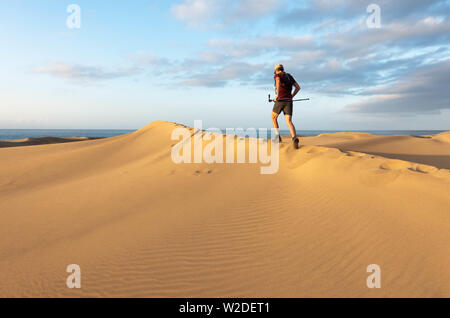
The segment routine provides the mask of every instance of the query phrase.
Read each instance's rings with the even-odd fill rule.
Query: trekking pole
[[[306,99],[302,99],[292,100],[292,102],[301,101],[308,101],[311,99],[307,98]],[[273,98],[272,100],[270,95],[270,93],[268,96],[268,102],[274,102]]]

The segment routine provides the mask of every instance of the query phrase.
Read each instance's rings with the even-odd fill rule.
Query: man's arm
[[[295,97],[297,94],[301,89],[300,85],[296,82],[294,82],[295,90],[293,94],[292,93],[292,97]]]
[[[274,99],[274,101],[277,101],[280,87],[280,78],[278,77],[275,78],[276,84],[276,95]]]

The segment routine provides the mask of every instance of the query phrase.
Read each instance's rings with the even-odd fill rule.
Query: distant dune
[[[171,158],[171,147],[177,142],[170,139],[173,129],[182,125],[164,122],[155,122],[133,133],[99,140],[0,149],[0,297],[329,297],[450,297],[450,151],[449,132],[433,136],[378,136],[360,133],[327,134],[301,139],[302,148],[296,150],[287,142],[280,144],[280,171],[275,175],[261,175],[258,164],[174,164]],[[66,285],[68,264],[80,264],[82,276],[82,289],[68,289]],[[381,266],[381,289],[370,289],[366,287],[367,267],[370,263]]]
[[[73,142],[91,140],[99,139],[101,138],[87,137],[69,137],[65,138],[61,137],[42,137],[40,138],[29,138],[18,140],[4,141],[0,140],[0,148],[15,147],[29,146],[36,145],[48,144],[61,143]]]
[[[347,133],[323,134],[316,137],[307,137],[302,139],[303,144],[308,145],[317,145],[336,148],[345,151],[357,151],[389,158],[398,159],[419,163],[430,165],[440,168],[450,169],[450,131],[434,135],[425,136],[391,135],[374,135],[366,133]]]

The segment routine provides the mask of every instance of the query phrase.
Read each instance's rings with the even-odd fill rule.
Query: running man
[[[297,138],[295,126],[292,122],[293,108],[293,97],[302,89],[299,85],[295,80],[290,74],[285,72],[282,64],[276,64],[274,71],[274,77],[276,89],[276,96],[274,100],[275,104],[273,109],[272,116],[273,125],[280,142],[282,141],[279,132],[278,117],[282,110],[285,116],[286,122],[289,128],[294,146],[297,150],[299,142],[299,139]],[[295,91],[292,94],[292,89],[293,85],[295,87]]]

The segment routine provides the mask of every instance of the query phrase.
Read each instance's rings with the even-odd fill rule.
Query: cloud
[[[272,85],[272,78],[271,74],[273,65],[280,62],[301,81],[306,81],[310,91],[331,95],[360,94],[367,87],[395,81],[408,71],[447,55],[448,51],[443,44],[449,36],[450,26],[448,21],[432,17],[427,17],[411,25],[400,21],[386,26],[381,30],[374,30],[357,26],[315,37],[311,34],[287,36],[277,35],[267,35],[240,40],[226,39],[210,40],[205,48],[197,56],[185,60],[171,70],[185,78],[180,84],[185,85],[224,86],[231,81],[244,81],[255,86]],[[244,62],[253,67],[247,70],[256,72],[250,78],[244,73],[237,73],[231,78],[214,78],[220,75],[216,68]],[[263,59],[267,63],[260,63]]]
[[[167,58],[157,56],[151,52],[143,51],[137,51],[126,56],[129,66],[125,66],[112,68],[108,68],[101,66],[84,65],[72,63],[53,62],[33,70],[32,72],[36,74],[47,74],[57,78],[66,79],[79,84],[83,84],[111,80],[119,78],[131,77],[140,75],[150,71],[165,71],[174,65],[172,61]]]
[[[101,67],[78,65],[74,65],[62,63],[52,63],[36,69],[32,72],[39,74],[48,74],[55,77],[66,79],[78,82],[87,82],[108,80],[136,75],[142,72],[142,69],[137,67],[121,68],[110,71],[106,70]]]
[[[410,71],[434,62],[448,55],[447,47],[450,39],[450,23],[446,17],[429,15],[440,2],[436,1],[427,2],[398,0],[394,5],[385,1],[379,1],[383,8],[391,10],[390,16],[402,17],[389,23],[385,22],[380,29],[369,29],[363,20],[356,21],[344,27],[317,33],[309,33],[304,31],[299,35],[265,35],[236,40],[232,39],[213,39],[208,42],[206,48],[195,57],[187,59],[179,65],[176,71],[183,75],[182,85],[224,86],[232,82],[246,82],[257,87],[272,86],[272,66],[279,62],[284,63],[290,73],[295,75],[299,81],[305,81],[308,90],[327,95],[363,95],[367,93],[367,88],[397,81]],[[340,12],[344,15],[350,15],[363,9],[361,14],[366,14],[365,10],[366,4],[358,0],[343,1],[313,0],[305,7],[316,12]],[[249,71],[254,70],[253,77],[237,73],[233,78],[223,78],[216,68],[244,62],[250,66]]]
[[[195,54],[173,60],[146,52],[138,52],[129,57],[133,67],[108,70],[100,67],[60,64],[50,65],[35,71],[78,81],[97,81],[135,75],[157,68],[170,85],[176,84],[187,87],[224,87],[228,85],[248,85],[255,88],[273,89],[273,65],[283,63],[287,69],[301,84],[305,92],[313,92],[321,96],[360,96],[362,100],[347,107],[346,111],[360,113],[392,112],[403,113],[439,112],[449,106],[448,89],[444,86],[448,81],[448,60],[450,45],[450,22],[447,14],[449,6],[447,1],[421,1],[417,0],[375,1],[381,6],[382,24],[381,29],[369,29],[365,22],[367,5],[374,1],[348,0],[311,0],[302,4],[291,2],[277,2],[273,0],[231,0],[184,0],[171,7],[171,14],[191,27],[200,26],[222,25],[225,36],[238,25],[267,17],[274,18],[272,33],[246,32],[230,38],[219,37],[208,40]],[[292,26],[291,30],[283,29],[286,25]]]
[[[229,10],[225,11],[225,21],[229,23],[233,23],[239,21],[254,20],[266,16],[267,14],[275,12],[279,7],[283,5],[283,1],[277,0],[240,0]]]
[[[447,86],[450,81],[450,58],[438,63],[424,66],[419,69],[413,71],[394,83],[374,88],[369,89],[364,93],[371,96],[369,99],[348,105],[346,110],[350,112],[365,113],[433,113],[445,109],[450,109],[450,91]]]
[[[324,35],[324,39],[330,51],[333,50],[349,56],[361,55],[377,51],[378,49],[398,47],[405,49],[413,49],[419,47],[446,43],[450,38],[450,21],[430,16],[424,18],[414,22],[404,21],[400,20],[386,25],[379,29],[370,29],[364,26],[356,25],[342,32],[331,33]]]
[[[250,39],[233,41],[234,40],[225,40],[215,41],[213,40],[208,42],[209,49],[216,49],[221,51],[222,53],[234,58],[255,57],[270,52],[275,53],[281,51],[285,53],[290,53],[315,47],[315,41],[313,35],[307,34],[308,35],[294,36],[270,35],[261,36]]]
[[[235,82],[248,85],[252,84],[256,85],[260,85],[260,78],[272,78],[272,67],[279,62],[275,60],[269,64],[260,62],[250,61],[246,61],[250,57],[258,57],[267,54],[273,54],[277,43],[283,45],[284,52],[296,52],[310,47],[314,47],[314,41],[313,37],[309,35],[303,36],[282,36],[275,35],[258,37],[250,39],[236,41],[225,39],[213,39],[208,42],[205,49],[200,51],[196,56],[190,57],[180,61],[170,61],[165,71],[166,74],[170,74],[179,80],[179,85],[188,86],[222,87]]]
[[[219,26],[229,26],[238,22],[245,23],[250,22],[263,17],[279,9],[285,0],[183,0],[182,2],[171,7],[171,13],[178,19],[187,23],[188,27],[194,27],[210,25]]]
[[[160,57],[154,54],[154,53],[142,51],[139,51],[134,53],[127,56],[128,58],[135,66],[134,68],[138,70],[142,70],[145,68],[151,68],[155,69],[162,70],[166,69],[174,63],[166,57]]]
[[[247,82],[259,72],[262,68],[260,64],[252,64],[241,62],[231,63],[216,69],[213,69],[208,72],[198,73],[188,76],[188,78],[180,82],[181,85],[190,86],[217,87],[222,87],[228,84],[229,81],[237,80],[243,83]]]
[[[347,0],[349,1],[337,0],[332,1],[322,0],[314,0],[312,1],[308,1],[301,6],[285,10],[284,12],[277,16],[276,21],[279,26],[303,26],[313,24],[319,25],[331,20],[353,19],[361,15],[366,14],[367,3],[365,6],[364,1]]]
[[[368,16],[366,10],[369,4],[375,3],[380,6],[382,24],[387,23],[391,23],[399,19],[412,18],[417,19],[417,16],[430,15],[441,13],[449,7],[445,0],[430,0],[426,1],[420,0],[379,0],[375,1],[371,0],[311,0],[299,6],[287,9],[283,12],[279,14],[276,20],[279,26],[302,26],[314,24],[320,25],[330,21],[338,21],[346,23],[363,18],[365,20]]]
[[[177,19],[187,22],[189,26],[193,27],[205,23],[214,16],[219,11],[221,6],[218,1],[198,0],[186,0],[182,3],[171,7],[171,11]]]

